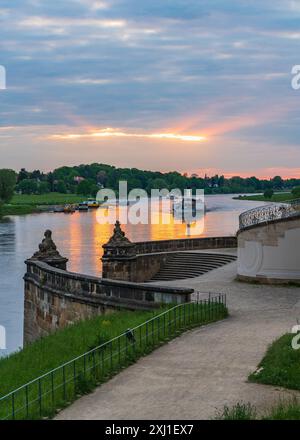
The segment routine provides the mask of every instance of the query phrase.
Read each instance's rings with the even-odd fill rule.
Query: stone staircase
[[[219,267],[232,262],[236,260],[236,255],[213,253],[179,252],[171,256],[166,263],[154,277],[149,281],[164,281],[177,280],[197,277]]]

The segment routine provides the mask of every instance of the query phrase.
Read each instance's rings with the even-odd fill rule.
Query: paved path
[[[232,405],[238,401],[251,402],[261,411],[274,404],[279,398],[294,395],[294,392],[268,386],[247,383],[247,375],[255,369],[264,354],[267,347],[275,338],[290,330],[300,316],[300,288],[263,286],[242,283],[235,281],[236,263],[232,263],[197,278],[165,283],[171,285],[191,286],[202,292],[222,292],[227,294],[230,317],[223,321],[188,332],[153,352],[125,370],[87,396],[81,398],[58,415],[56,419],[203,419],[212,418],[222,409],[225,404]]]

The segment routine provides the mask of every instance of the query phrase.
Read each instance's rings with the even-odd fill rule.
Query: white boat
[[[82,202],[84,203],[79,203],[78,206],[78,211],[85,211],[85,212],[89,210],[89,206],[88,206],[87,202]]]

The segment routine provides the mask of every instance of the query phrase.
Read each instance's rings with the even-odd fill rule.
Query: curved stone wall
[[[113,256],[106,256],[106,253],[102,258],[102,274],[103,278],[114,279],[135,282],[145,282],[152,279],[166,263],[170,257],[176,252],[228,248],[237,248],[237,238],[234,236],[225,236],[223,237],[207,237],[180,239],[137,242],[133,243],[134,256],[129,255],[128,258]]]
[[[27,343],[76,321],[89,318],[96,315],[109,313],[117,309],[138,310],[150,310],[160,307],[162,303],[182,303],[189,302],[194,289],[188,288],[179,288],[111,280],[69,272],[43,262],[30,259],[26,261],[27,271],[24,277],[25,283],[24,312],[24,342]]]
[[[248,281],[258,281],[264,283],[275,283],[300,282],[300,215],[288,218],[284,218],[265,222],[242,229],[238,233],[238,279]]]

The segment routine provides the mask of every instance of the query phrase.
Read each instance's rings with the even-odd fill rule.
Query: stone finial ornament
[[[117,245],[132,244],[128,238],[125,235],[124,231],[122,231],[120,222],[117,220],[114,227],[113,234],[106,245],[112,245],[116,246]]]
[[[39,245],[39,251],[34,254],[34,257],[43,257],[47,255],[48,256],[60,256],[60,255],[54,242],[52,239],[52,231],[50,230],[46,230],[44,234],[44,237],[42,241]]]
[[[121,226],[119,221],[117,219],[114,229],[113,234],[107,243],[103,245],[104,253],[103,258],[134,258],[136,255],[135,248],[135,244],[130,241],[125,235],[124,231],[122,231]]]
[[[52,238],[52,230],[45,230],[44,237],[42,241],[39,245],[39,250],[34,254],[30,260],[37,260],[45,262],[52,266],[63,269],[66,269],[66,264],[69,259],[62,257],[58,251],[56,246]]]

